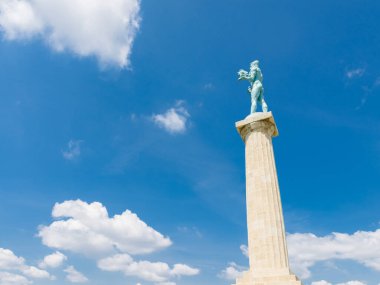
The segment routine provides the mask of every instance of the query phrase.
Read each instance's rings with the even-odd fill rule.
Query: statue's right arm
[[[248,79],[248,72],[244,70],[240,69],[242,70],[239,70],[238,75],[238,77],[239,75],[238,80],[247,79]]]

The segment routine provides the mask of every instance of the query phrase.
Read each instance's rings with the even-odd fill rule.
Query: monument
[[[282,207],[272,142],[272,137],[279,136],[272,112],[268,112],[268,107],[264,100],[263,77],[257,60],[251,63],[249,72],[242,70],[238,72],[239,80],[247,80],[250,84],[248,90],[251,95],[251,114],[241,121],[236,122],[236,127],[245,144],[246,178],[246,193],[247,215],[249,270],[243,273],[241,277],[237,279],[235,285],[302,285],[298,278],[290,271],[289,264]],[[256,112],[258,103],[262,106],[263,112]]]

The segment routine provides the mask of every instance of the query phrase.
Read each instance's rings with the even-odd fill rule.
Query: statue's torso
[[[253,85],[256,81],[262,82],[263,80],[263,76],[260,68],[256,68],[250,71],[250,77],[251,77],[250,81]]]

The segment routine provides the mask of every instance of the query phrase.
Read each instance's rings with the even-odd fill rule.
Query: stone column
[[[275,162],[272,143],[272,137],[278,136],[278,131],[273,117],[271,112],[266,113],[256,113],[249,116],[245,119],[236,123],[237,130],[245,143],[246,177],[247,224],[248,230],[248,246],[250,270],[237,280],[236,285],[254,285],[258,284],[263,285],[276,285],[301,284],[296,277],[290,272],[288,257],[282,208]]]

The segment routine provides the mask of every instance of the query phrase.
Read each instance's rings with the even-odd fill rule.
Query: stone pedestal
[[[248,246],[250,269],[242,277],[237,279],[236,285],[301,285],[301,283],[294,274],[290,272],[281,201],[272,143],[272,137],[278,136],[278,131],[273,117],[271,112],[266,113],[256,113],[236,123],[236,127],[245,144],[246,176],[247,226],[248,224]]]

